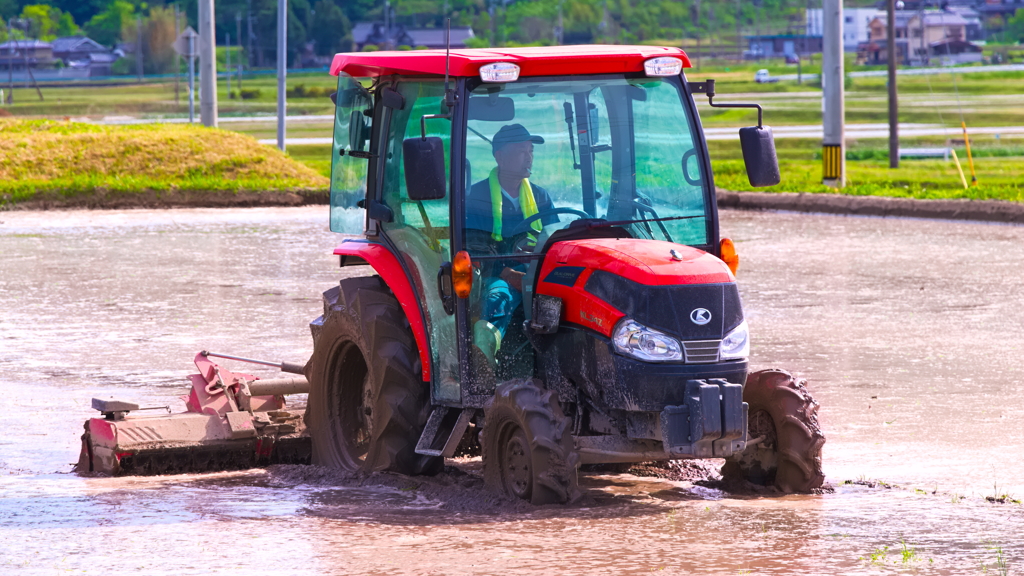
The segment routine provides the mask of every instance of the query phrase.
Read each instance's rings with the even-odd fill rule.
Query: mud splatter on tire
[[[418,455],[413,450],[429,415],[429,390],[420,377],[419,356],[408,322],[398,302],[378,276],[343,279],[338,287],[324,292],[324,314],[311,323],[315,351],[304,369],[311,386],[305,420],[312,440],[314,464],[351,471],[368,472],[386,470],[412,475],[438,473],[443,466],[443,458]]]
[[[744,401],[749,404],[748,430],[750,438],[757,444],[749,445],[745,451],[727,460],[721,472],[726,483],[742,480],[758,485],[775,487],[784,493],[809,493],[821,488],[824,482],[821,463],[821,451],[825,441],[817,419],[818,406],[807,390],[805,380],[796,380],[787,371],[771,369],[752,373],[748,377],[744,391]]]
[[[485,482],[491,489],[527,500],[536,505],[571,502],[580,497],[577,481],[578,456],[574,450],[568,420],[562,412],[553,391],[541,389],[530,381],[515,381],[500,386],[486,408],[482,439]]]

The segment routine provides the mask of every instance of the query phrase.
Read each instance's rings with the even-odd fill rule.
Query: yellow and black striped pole
[[[841,0],[823,0],[823,51],[822,68],[823,110],[823,183],[827,186],[842,188],[845,184],[845,121],[843,27],[843,8]]]
[[[842,143],[838,145],[828,144],[824,144],[822,149],[823,171],[823,182],[827,185],[837,187],[841,186],[840,182],[844,180],[844,156]]]

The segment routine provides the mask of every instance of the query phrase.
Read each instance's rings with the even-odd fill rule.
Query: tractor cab
[[[713,106],[758,106],[714,103],[714,81],[689,83],[682,71],[691,64],[683,51],[672,47],[575,46],[540,48],[337,54],[330,71],[339,77],[331,179],[331,227],[339,233],[353,199],[365,210],[365,238],[345,240],[336,250],[342,265],[371,265],[381,285],[345,283],[325,296],[325,315],[312,323],[316,351],[307,369],[312,388],[308,414],[316,461],[348,467],[423,472],[425,458],[450,456],[469,426],[483,427],[485,468],[489,450],[505,455],[489,468],[510,493],[537,501],[565,499],[566,484],[553,492],[536,485],[536,477],[510,477],[517,457],[574,463],[731,456],[745,447],[747,406],[740,397],[747,374],[748,336],[734,277],[737,260],[731,241],[720,239],[713,173],[693,94],[705,94]],[[763,126],[759,126],[741,129],[740,137],[752,186],[778,184],[778,168],[770,129]],[[381,400],[398,395],[386,381],[402,371],[393,366],[398,336],[380,337],[391,329],[410,331],[408,367],[420,384],[403,385],[401,396],[419,398],[403,408]],[[393,297],[400,308],[383,328],[373,302]],[[397,437],[390,436],[396,412],[415,422]],[[538,455],[537,443],[560,447],[560,456]],[[551,416],[547,424],[525,423],[540,411]],[[545,444],[544,433],[560,437]]]

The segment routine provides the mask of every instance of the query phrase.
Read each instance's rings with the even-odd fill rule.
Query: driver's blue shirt
[[[499,277],[505,267],[525,273],[529,262],[515,257],[516,240],[522,241],[524,236],[512,232],[525,221],[518,199],[514,199],[502,189],[502,241],[493,240],[493,215],[489,180],[485,179],[473,185],[467,195],[466,212],[466,247],[474,255],[509,255],[509,258],[485,261],[481,269],[483,278],[483,318],[496,327],[504,337],[514,312],[522,303],[522,294]],[[541,187],[530,182],[539,213],[554,209],[553,203],[548,193]],[[551,214],[539,219],[546,225],[559,222],[559,215]]]
[[[466,229],[485,231],[490,235],[493,231],[493,217],[489,181],[485,179],[471,186],[466,203]],[[506,192],[502,190],[503,203],[502,208],[502,232],[503,240],[510,240],[512,231],[525,220],[518,199],[514,199]],[[530,182],[539,213],[553,209],[553,203],[548,193],[542,187]],[[556,223],[560,220],[557,215],[550,215],[541,219],[544,225]],[[498,253],[505,252],[500,247]]]

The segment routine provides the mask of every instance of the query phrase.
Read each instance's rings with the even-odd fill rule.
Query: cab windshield
[[[710,243],[704,160],[698,155],[696,126],[679,77],[655,79],[609,75],[593,77],[526,79],[506,84],[481,84],[472,88],[468,106],[467,160],[466,245],[472,255],[519,254],[542,245],[546,236],[580,218],[603,219],[628,229],[633,237],[662,240],[702,247]]]

